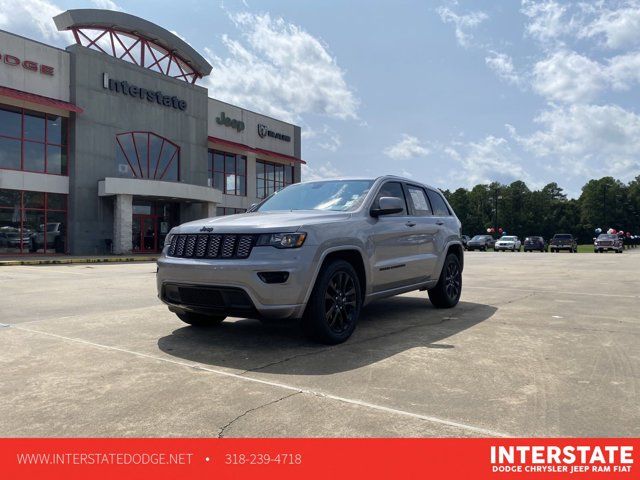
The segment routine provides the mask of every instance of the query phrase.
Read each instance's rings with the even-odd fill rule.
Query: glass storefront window
[[[21,141],[17,139],[13,139],[2,137],[0,137],[0,168],[7,169],[20,170],[21,164]]]
[[[224,193],[229,195],[246,196],[246,164],[247,160],[246,156],[213,150],[209,150],[208,154],[209,160],[209,174],[212,187],[220,190]]]
[[[216,215],[219,216],[232,215],[236,214],[245,213],[246,211],[247,210],[241,208],[225,207],[217,207],[216,210]]]
[[[23,170],[35,172],[43,172],[45,168],[45,144],[28,141],[23,142]]]
[[[21,254],[36,253],[57,254],[66,253],[67,195],[27,191],[0,189],[0,254]]]
[[[9,107],[2,107],[0,110],[0,135],[9,137],[18,138],[22,138],[22,114],[20,109]]]
[[[0,169],[21,170],[42,173],[47,173],[63,175],[67,175],[67,119],[63,117],[6,106],[0,106]]]
[[[169,181],[179,181],[180,149],[177,145],[165,138],[150,132],[129,132],[116,135],[116,164],[119,177],[151,179]]]
[[[45,141],[45,114],[33,112],[24,112],[24,137],[25,139],[43,142]]]
[[[256,183],[257,187],[256,194],[258,198],[263,198],[293,183],[293,167],[288,165],[278,164],[258,160],[256,163]]]

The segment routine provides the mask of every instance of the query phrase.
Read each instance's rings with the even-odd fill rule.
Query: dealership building
[[[76,43],[63,50],[0,30],[0,254],[53,254],[156,253],[162,248],[164,238],[173,226],[199,218],[240,213],[269,194],[289,184],[301,181],[301,128],[209,97],[207,90],[196,82],[211,73],[212,66],[185,41],[159,26],[129,14],[107,10],[85,9],[66,11],[53,19],[58,30],[71,31]]]

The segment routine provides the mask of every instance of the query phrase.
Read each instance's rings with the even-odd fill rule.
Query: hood
[[[351,217],[351,213],[314,210],[302,210],[298,211],[288,211],[256,212],[208,218],[190,222],[181,225],[173,229],[171,233],[197,233],[204,227],[212,228],[212,233],[252,233],[258,231],[266,233],[273,232],[293,232],[306,225],[314,225],[347,220]]]

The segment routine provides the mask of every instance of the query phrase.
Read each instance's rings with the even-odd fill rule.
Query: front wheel
[[[332,345],[341,343],[347,340],[355,329],[362,305],[362,294],[357,273],[351,264],[343,260],[336,260],[329,263],[322,268],[307,304],[303,319],[303,326],[307,334],[319,342]]]
[[[190,325],[200,327],[210,327],[218,325],[225,320],[226,316],[214,315],[209,315],[201,314],[190,312],[184,312],[175,314],[184,322]]]
[[[450,308],[455,306],[459,301],[462,289],[462,271],[459,259],[455,254],[449,254],[445,260],[439,280],[435,287],[428,290],[429,299],[435,308]]]

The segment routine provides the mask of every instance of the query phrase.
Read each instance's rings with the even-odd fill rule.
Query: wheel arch
[[[305,305],[308,301],[317,280],[319,274],[323,267],[329,262],[338,259],[346,261],[352,265],[357,273],[363,302],[366,296],[366,292],[369,278],[369,272],[367,268],[367,264],[364,260],[365,256],[363,252],[358,246],[351,246],[335,247],[324,251],[317,262],[317,266],[311,280],[304,301]]]

